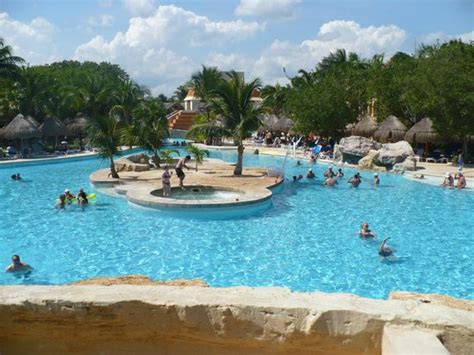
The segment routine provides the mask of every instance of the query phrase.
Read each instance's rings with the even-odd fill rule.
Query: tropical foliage
[[[187,150],[188,152],[195,161],[196,162],[196,166],[195,168],[197,172],[198,170],[198,164],[202,164],[205,156],[209,156],[209,151],[204,149],[200,149],[200,148],[191,144],[187,146]]]

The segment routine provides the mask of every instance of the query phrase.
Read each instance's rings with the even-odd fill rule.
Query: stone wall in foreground
[[[415,329],[432,331],[452,354],[474,354],[474,313],[467,310],[413,300],[379,300],[362,298],[347,294],[305,293],[294,293],[282,288],[249,288],[245,287],[221,288],[162,286],[134,286],[130,285],[92,286],[0,286],[0,351],[2,355],[13,354],[236,354],[380,354],[384,325],[392,325],[400,329]]]

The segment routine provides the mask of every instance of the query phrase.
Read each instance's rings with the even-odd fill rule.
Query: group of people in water
[[[453,176],[451,173],[447,172],[445,175],[444,181],[441,185],[442,187],[453,188],[463,189],[466,188],[467,184],[466,185],[466,180],[462,171],[459,171],[458,173]],[[457,180],[457,182],[455,185],[455,180]]]
[[[72,203],[77,201],[78,205],[82,207],[85,207],[89,202],[88,195],[84,190],[83,188],[80,188],[78,193],[75,195],[71,193],[69,189],[65,189],[63,193],[59,195],[59,198],[56,203],[56,208],[60,209],[64,209],[67,205],[71,205]]]
[[[391,238],[389,237],[384,239],[380,245],[378,250],[378,254],[382,257],[386,258],[387,257],[393,257],[394,255],[394,250],[387,245],[387,241]],[[358,233],[359,237],[365,239],[376,239],[376,234],[371,230],[370,230],[368,222],[366,222],[361,225],[361,229]]]
[[[331,166],[323,174],[324,179],[323,181],[323,185],[328,186],[334,186],[339,184],[339,180],[345,176],[344,171],[340,168],[335,172]],[[356,172],[357,173],[346,181],[352,185],[350,186],[357,188],[361,184],[362,180],[360,173]],[[375,186],[380,186],[380,179],[378,173],[373,173],[373,180],[372,184]],[[316,176],[312,168],[309,168],[306,175],[306,179],[315,179]],[[293,176],[293,181],[296,182],[303,179],[303,175]],[[297,161],[297,166],[301,165],[301,161]]]

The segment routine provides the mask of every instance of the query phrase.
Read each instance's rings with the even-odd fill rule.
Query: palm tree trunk
[[[115,168],[113,157],[110,157],[110,163],[111,177],[113,178],[117,178],[118,180],[119,176]]]
[[[238,146],[238,158],[236,166],[234,170],[234,175],[242,175],[243,165],[243,159],[244,147],[241,141]]]

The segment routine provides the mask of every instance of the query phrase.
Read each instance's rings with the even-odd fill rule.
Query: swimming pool
[[[28,278],[17,278],[9,274],[0,273],[0,284],[61,284],[98,276],[113,276],[129,274],[144,274],[154,279],[201,278],[213,286],[284,286],[296,291],[350,292],[363,296],[383,298],[392,290],[438,293],[472,299],[474,291],[471,279],[473,272],[474,192],[446,190],[410,181],[399,176],[381,174],[381,187],[369,187],[370,173],[362,173],[363,182],[358,189],[351,189],[344,180],[336,188],[326,188],[320,184],[320,178],[315,181],[302,180],[296,184],[287,179],[283,191],[274,195],[271,208],[251,217],[210,220],[163,216],[155,211],[132,207],[122,198],[99,194],[96,202],[84,211],[74,208],[64,211],[55,211],[54,204],[57,195],[66,188],[75,191],[82,186],[90,193],[89,173],[108,165],[96,158],[83,161],[13,167],[0,166],[0,205],[2,216],[0,228],[0,263],[7,266],[12,254],[20,254],[23,260],[34,266],[35,272]],[[372,229],[382,238],[389,235],[398,258],[395,262],[381,261],[377,254],[378,241],[364,241],[355,236],[361,222],[368,220]],[[255,166],[281,167],[283,159],[269,156],[245,155],[244,164]],[[309,165],[298,167],[291,159],[286,166],[286,177],[305,173]],[[235,152],[210,152],[213,157],[235,162]],[[19,171],[27,180],[23,182],[10,181],[10,175]],[[328,165],[318,163],[312,167],[319,178]],[[345,168],[346,176],[354,172]]]

